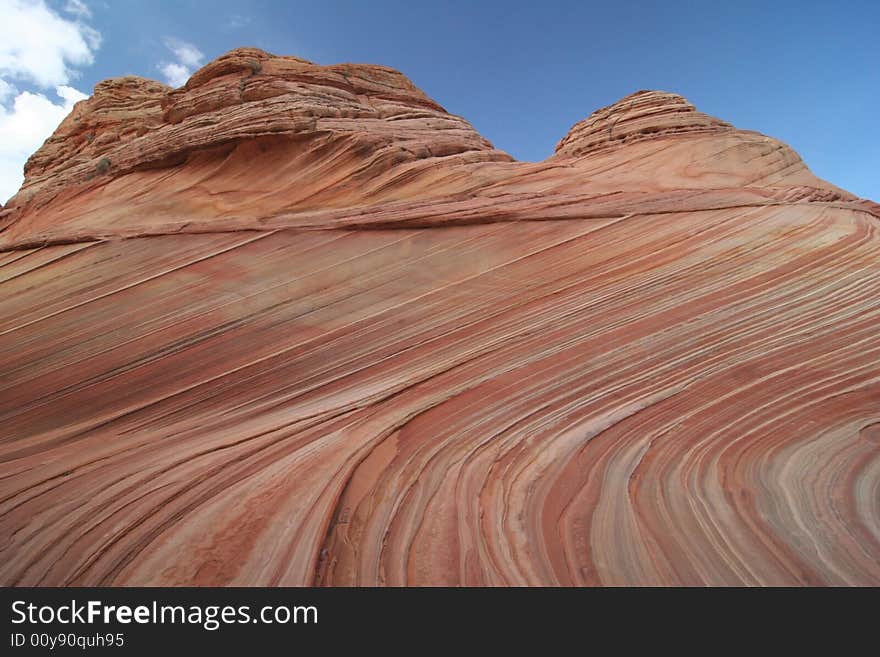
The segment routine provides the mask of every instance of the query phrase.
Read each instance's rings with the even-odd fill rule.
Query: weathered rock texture
[[[180,90],[134,77],[99,84],[27,164],[25,185],[0,214],[0,582],[6,585],[237,584],[880,585],[880,207],[815,178],[791,148],[705,115],[674,93],[638,92],[578,123],[544,163],[515,162],[392,70],[374,66],[326,66],[241,48],[205,66]]]

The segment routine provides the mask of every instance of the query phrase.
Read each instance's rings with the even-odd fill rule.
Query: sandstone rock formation
[[[624,585],[878,585],[880,577],[880,206],[818,180],[787,145],[705,115],[674,93],[638,92],[576,124],[543,163],[517,163],[390,68],[356,65],[324,66],[241,48],[203,67],[179,90],[133,76],[101,82],[28,162],[24,187],[0,212],[0,582],[5,585]]]

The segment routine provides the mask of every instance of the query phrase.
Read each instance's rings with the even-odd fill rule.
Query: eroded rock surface
[[[880,206],[818,180],[787,145],[703,114],[675,93],[638,92],[576,124],[543,163],[516,163],[391,68],[360,65],[325,66],[240,48],[203,67],[179,90],[132,76],[101,82],[28,162],[24,187],[0,212],[0,581],[5,585],[425,585],[878,585],[880,569]]]

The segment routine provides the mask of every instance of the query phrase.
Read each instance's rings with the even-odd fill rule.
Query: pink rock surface
[[[816,178],[786,144],[705,115],[675,93],[638,92],[576,124],[543,163],[517,163],[390,68],[360,65],[325,66],[240,48],[203,67],[180,90],[135,77],[101,82],[28,162],[24,186],[0,213],[0,584],[12,585],[878,585],[880,576],[880,207]]]

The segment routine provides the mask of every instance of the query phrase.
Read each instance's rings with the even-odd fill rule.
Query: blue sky
[[[811,0],[672,2],[455,1],[433,2],[378,0],[356,2],[276,0],[237,1],[155,0],[0,0],[4,36],[0,40],[0,200],[17,190],[24,158],[46,138],[75,101],[106,77],[133,74],[178,82],[197,66],[236,46],[251,45],[279,54],[294,54],[324,64],[347,61],[385,64],[399,69],[451,112],[462,115],[498,147],[523,160],[543,160],[573,124],[595,110],[639,89],[661,89],[683,94],[702,111],[781,139],[796,149],[816,174],[859,195],[880,200],[880,0],[817,2]]]

